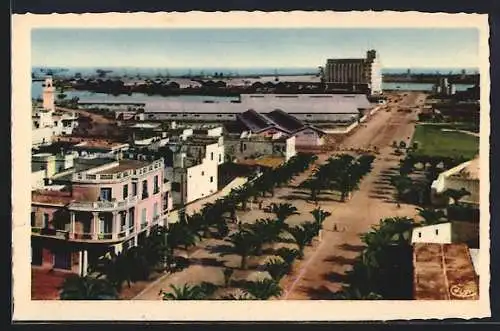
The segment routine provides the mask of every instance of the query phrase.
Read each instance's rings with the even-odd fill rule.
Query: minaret
[[[54,100],[55,94],[55,89],[53,85],[53,82],[51,77],[45,79],[45,81],[43,85],[43,107],[44,109],[54,111],[55,109],[55,104]]]

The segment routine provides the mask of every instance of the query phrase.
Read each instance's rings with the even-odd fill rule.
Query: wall
[[[412,243],[441,243],[443,244],[452,243],[452,223],[443,223],[441,224],[431,225],[429,226],[417,227],[413,230],[412,237]],[[436,230],[438,232],[436,235]],[[419,233],[421,235],[419,238]]]
[[[244,139],[226,139],[225,146],[226,144],[226,153],[232,158],[254,158],[262,156],[275,156],[286,157],[286,153],[287,149],[286,142],[281,139],[279,140]]]
[[[455,189],[459,190],[464,187],[471,195],[463,197],[460,201],[474,204],[479,205],[479,187],[480,185],[479,180],[453,177],[449,177],[444,179],[446,189]]]
[[[157,203],[157,215],[162,215],[162,194],[161,194],[163,182],[163,169],[158,169],[150,173],[145,177],[140,178],[138,182],[138,198],[140,199],[137,203],[135,207],[135,223],[138,230],[142,221],[142,209],[145,208],[146,210],[146,218],[148,222],[151,222],[154,216],[153,214],[154,210],[154,204]],[[145,199],[141,199],[142,195],[142,182],[145,178],[148,180],[148,190],[149,196]],[[159,188],[158,192],[154,195],[154,176],[158,176],[158,180]],[[131,184],[129,190],[129,196],[131,193]]]
[[[52,143],[53,136],[53,132],[52,128],[48,127],[44,127],[46,128],[32,129],[31,133],[32,137],[32,144],[33,146],[42,145],[47,145]]]
[[[187,169],[187,186],[186,203],[205,197],[217,192],[217,188],[218,166],[217,162],[209,161],[204,161],[204,162],[196,166]]]
[[[296,155],[296,151],[295,147],[296,143],[296,139],[295,135],[290,137],[286,139],[286,144],[285,161],[287,161],[291,158]]]
[[[31,174],[31,190],[35,190],[44,187],[44,179],[46,176],[46,171],[44,170],[40,170],[36,171],[32,171]]]
[[[175,120],[180,122],[185,121],[228,121],[237,119],[235,113],[228,114],[206,113],[186,113],[182,114],[178,113],[169,113],[165,112],[157,113],[149,113],[149,112],[145,114],[145,119],[160,120]]]
[[[33,171],[46,170],[46,176],[49,177],[53,176],[56,172],[56,168],[55,159],[52,155],[48,157],[36,158],[32,158],[31,166],[32,170]]]
[[[317,131],[310,129],[305,129],[295,134],[295,139],[296,137],[295,144],[297,146],[318,146],[323,145],[323,140],[320,136]]]
[[[149,120],[175,120],[180,122],[185,121],[232,121],[236,119],[236,113],[227,114],[205,113],[199,113],[177,114],[164,112],[160,113],[154,113],[150,112],[145,114],[145,118]],[[347,122],[352,121],[353,116],[357,117],[358,113],[354,109],[352,113],[343,114],[337,113],[293,113],[292,115],[300,120],[313,122],[317,121],[330,122]]]

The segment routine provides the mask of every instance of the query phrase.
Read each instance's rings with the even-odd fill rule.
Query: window
[[[210,176],[210,183],[213,183],[213,176]]]
[[[125,184],[123,187],[123,199],[126,199],[128,196],[128,184]]]
[[[435,231],[435,235],[438,235],[439,234],[439,230],[437,228]]]
[[[147,180],[143,180],[142,185],[142,199],[144,199],[148,197],[149,196],[148,191],[148,185]]]
[[[156,203],[158,202],[154,203],[153,210],[153,216],[155,219],[157,215],[158,217],[158,203]]]
[[[110,188],[101,188],[100,193],[100,200],[103,201],[111,201],[112,197],[112,189]]]
[[[48,213],[44,213],[43,216],[43,222],[42,227],[44,228],[48,227],[49,221],[49,215]]]
[[[222,154],[219,154],[218,157],[219,162],[222,162]]]
[[[35,212],[31,212],[31,226],[34,227],[36,226],[36,214]]]
[[[422,237],[422,233],[420,232],[418,232],[418,237],[421,238]]]
[[[132,184],[132,196],[136,196],[137,194],[137,184],[138,183],[134,182]]]
[[[159,191],[159,177],[160,176],[156,175],[154,177],[154,190],[153,194],[157,194]]]
[[[204,171],[202,171],[201,174],[201,176],[204,176]]]
[[[211,160],[214,160],[214,154],[215,153],[211,152]]]
[[[147,212],[146,208],[144,208],[142,209],[141,218],[141,224],[143,224],[147,223]]]
[[[180,183],[178,182],[173,182],[171,186],[173,192],[180,192]]]
[[[247,148],[247,146],[244,142],[243,147],[244,152]]]

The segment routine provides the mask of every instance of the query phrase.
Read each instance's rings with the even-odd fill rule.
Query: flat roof
[[[57,191],[51,190],[36,190],[32,191],[31,198],[32,203],[39,203],[57,205],[64,205],[68,204],[74,200],[70,192]]]
[[[150,162],[146,162],[137,160],[127,159],[123,159],[118,161],[118,165],[101,171],[96,172],[95,174],[113,174],[118,173],[129,170],[138,169],[146,166],[150,164]]]
[[[280,157],[266,156],[256,159],[244,159],[238,160],[237,164],[247,165],[252,166],[260,166],[273,168],[273,169],[278,167],[285,162],[285,157]]]
[[[478,280],[468,248],[466,244],[444,244],[414,243],[413,248],[414,286],[414,299],[419,300],[475,300],[479,299],[479,287]]]
[[[262,94],[258,95],[241,95],[241,102],[228,102],[224,101],[207,103],[203,102],[184,102],[177,100],[156,100],[147,102],[145,108],[145,113],[212,113],[217,114],[232,113],[242,113],[249,110],[254,110],[260,113],[269,113],[279,109],[291,114],[298,113],[324,113],[347,114],[359,114],[358,109],[367,109],[373,107],[364,94],[335,94],[321,95],[317,94],[305,95],[273,95]]]
[[[113,142],[113,141],[101,139],[90,139],[88,140],[83,140],[78,143],[78,144],[74,145],[74,148],[91,148],[106,149],[110,149],[118,147],[124,147],[129,145],[126,143]]]

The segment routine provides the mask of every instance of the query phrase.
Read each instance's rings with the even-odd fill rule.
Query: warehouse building
[[[154,120],[195,121],[211,121],[220,122],[236,120],[238,115],[251,109],[262,114],[267,114],[279,109],[302,121],[309,122],[349,123],[358,119],[360,114],[373,107],[364,94],[286,94],[282,95],[276,94],[242,94],[239,100],[230,102],[222,101],[189,102],[169,101],[153,101],[145,103],[145,120]]]

